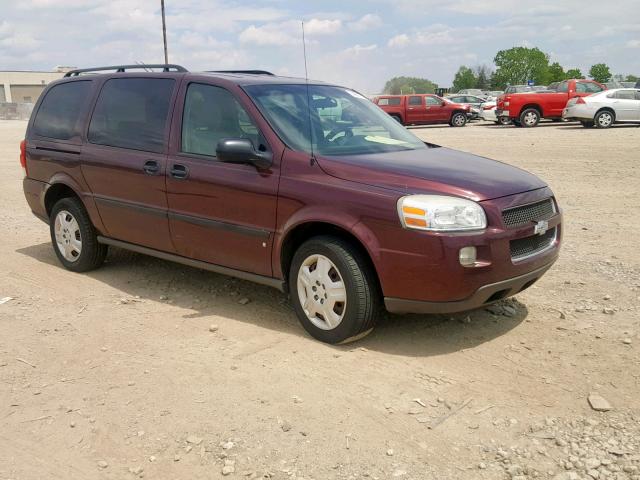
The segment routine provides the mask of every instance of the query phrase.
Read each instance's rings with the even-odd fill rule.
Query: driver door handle
[[[157,161],[151,160],[149,160],[144,163],[143,170],[146,174],[151,175],[156,175],[159,171],[159,165]]]

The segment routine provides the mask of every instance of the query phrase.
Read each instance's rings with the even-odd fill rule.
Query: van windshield
[[[354,91],[340,87],[317,85],[253,85],[244,87],[247,92],[280,137],[293,149],[310,153],[312,144],[314,153],[326,156],[371,154],[404,150],[414,150],[426,148],[425,144],[365,97]]]

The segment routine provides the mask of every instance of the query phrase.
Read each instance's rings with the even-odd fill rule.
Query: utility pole
[[[166,30],[165,11],[164,0],[161,0],[162,25],[163,34],[164,52],[164,60],[165,64],[168,64],[168,56],[167,43]]]

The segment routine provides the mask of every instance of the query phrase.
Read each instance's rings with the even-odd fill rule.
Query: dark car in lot
[[[161,65],[158,72],[134,71],[139,65],[74,71],[47,86],[33,111],[19,158],[24,171],[24,194],[33,213],[49,224],[54,251],[64,268],[81,273],[101,266],[109,245],[268,285],[290,293],[295,311],[305,329],[322,342],[337,343],[361,337],[372,329],[384,308],[397,313],[455,312],[479,307],[523,291],[539,279],[557,259],[562,231],[561,214],[551,189],[536,176],[503,163],[422,142],[355,90],[327,84],[274,76],[263,72],[192,73],[179,66]]]

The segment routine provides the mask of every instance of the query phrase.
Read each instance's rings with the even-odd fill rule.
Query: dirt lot
[[[475,123],[462,129],[439,127],[413,129],[423,139],[523,166],[549,181],[566,213],[565,242],[559,263],[534,287],[499,307],[451,317],[425,316],[389,317],[367,338],[351,346],[332,347],[311,340],[299,326],[286,298],[275,290],[113,249],[104,268],[85,276],[61,269],[50,246],[47,227],[30,214],[22,194],[17,148],[26,126],[25,122],[0,122],[0,225],[0,298],[13,297],[0,306],[0,479],[205,479],[226,478],[316,479],[640,479],[640,175],[640,127],[616,127],[604,132],[565,124],[546,124],[532,130]],[[586,398],[596,392],[610,402],[611,412],[592,411]]]

